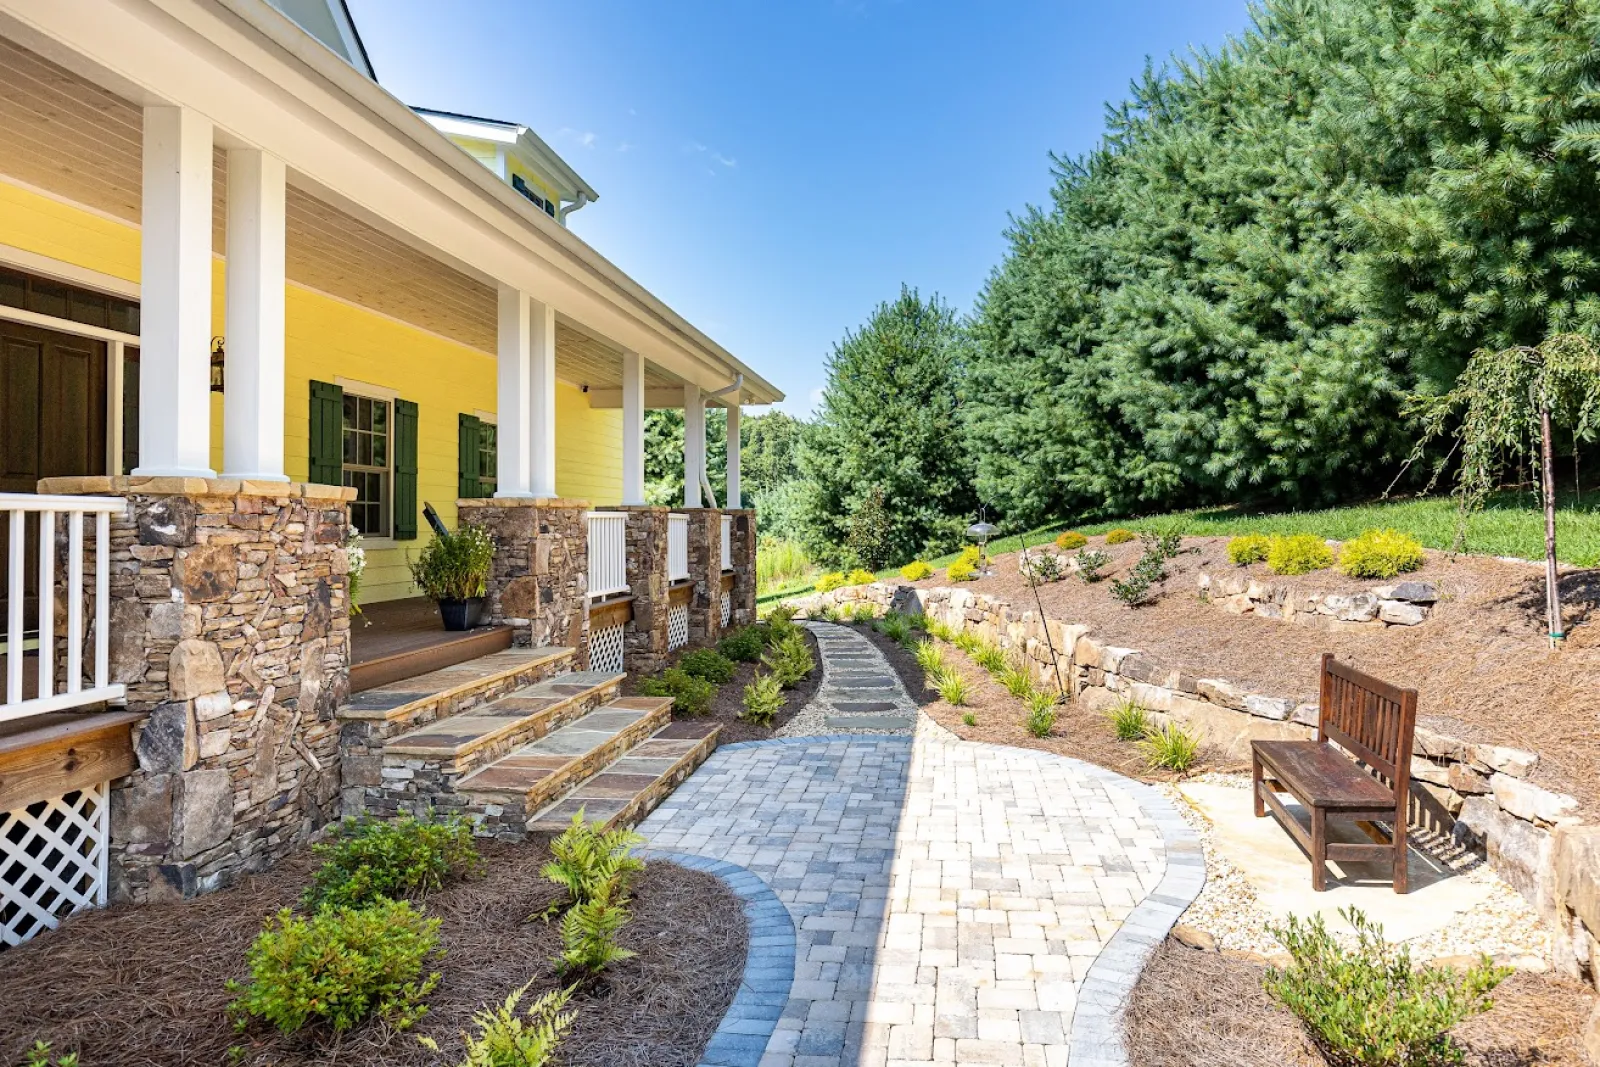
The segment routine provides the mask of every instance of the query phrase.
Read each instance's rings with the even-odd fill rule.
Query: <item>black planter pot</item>
[[[484,598],[473,598],[464,600],[454,599],[438,600],[438,604],[445,631],[466,631],[477,625],[480,619]]]

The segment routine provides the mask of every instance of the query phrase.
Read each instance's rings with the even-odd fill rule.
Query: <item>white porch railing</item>
[[[0,520],[4,520],[7,537],[4,597],[6,604],[4,704],[0,704],[0,721],[124,698],[125,686],[109,682],[108,653],[110,516],[127,508],[122,498],[0,494]],[[65,517],[67,539],[66,578],[65,687],[61,693],[56,689],[56,593],[59,586],[56,561],[58,517]],[[89,688],[84,687],[84,525],[91,515],[94,522],[93,661]],[[27,577],[30,546],[38,558],[34,627],[29,630]],[[37,659],[35,694],[26,696],[27,652],[31,643]],[[30,541],[28,516],[37,516]]]
[[[722,515],[721,520],[720,536],[721,566],[724,571],[733,570],[732,549],[732,529],[733,517],[728,515]]]
[[[687,514],[670,513],[668,517],[668,581],[677,581],[687,579],[689,575],[688,544],[688,528],[689,518]]]
[[[588,535],[588,586],[590,599],[598,599],[629,590],[626,569],[626,514],[619,512],[591,512],[586,515]]]

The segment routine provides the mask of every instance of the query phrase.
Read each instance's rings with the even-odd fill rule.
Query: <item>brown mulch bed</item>
[[[1066,622],[1088,624],[1099,639],[1144,650],[1163,665],[1207,677],[1220,677],[1257,691],[1305,700],[1316,699],[1319,657],[1326,650],[1366,671],[1419,689],[1421,724],[1463,738],[1530,749],[1542,755],[1532,780],[1575,795],[1589,808],[1600,806],[1600,739],[1592,694],[1593,679],[1600,676],[1600,571],[1574,571],[1563,575],[1569,647],[1556,654],[1546,648],[1542,569],[1526,564],[1430,552],[1425,569],[1404,577],[1434,581],[1445,598],[1422,625],[1336,632],[1226,612],[1198,599],[1196,571],[1226,569],[1225,538],[1186,538],[1187,552],[1171,562],[1157,602],[1131,609],[1110,596],[1108,580],[1091,585],[1071,577],[1039,589],[1047,613]],[[1015,553],[994,558],[995,574],[963,587],[1009,600],[1019,611],[1034,608],[1033,594],[1018,572]],[[1333,569],[1291,579],[1273,577],[1259,564],[1248,569],[1252,575],[1307,591],[1347,591],[1383,583],[1348,579]],[[1107,578],[1124,572],[1140,554],[1138,543],[1107,547],[1098,536],[1089,543],[1114,558]],[[943,571],[917,585],[948,585]]]
[[[946,663],[965,677],[972,689],[968,705],[957,707],[941,699],[939,693],[928,685],[925,674],[911,653],[866,624],[851,624],[882,651],[916,704],[939,724],[965,740],[1041,750],[1089,762],[1147,782],[1174,781],[1181,777],[1170,771],[1149,768],[1135,745],[1117,739],[1102,715],[1085,711],[1073,700],[1059,705],[1057,722],[1048,737],[1035,737],[1024,728],[1028,712],[1023,704],[957,647],[943,644]],[[1213,750],[1204,750],[1189,774],[1245,769],[1226,760]],[[963,716],[970,712],[977,722],[972,726],[964,725]]]
[[[1299,1020],[1272,1000],[1262,987],[1263,964],[1222,954],[1192,950],[1169,940],[1158,947],[1140,977],[1127,1006],[1123,1029],[1132,1067],[1326,1067],[1327,1062],[1307,1036]],[[1453,1034],[1464,1050],[1467,1067],[1586,1067],[1579,1034],[1594,1004],[1594,993],[1581,984],[1520,971],[1494,991],[1495,1008],[1458,1026]]]
[[[415,1029],[402,1033],[372,1021],[336,1038],[328,1031],[284,1036],[259,1023],[237,1035],[227,1019],[224,980],[247,978],[243,955],[267,916],[296,902],[315,864],[305,852],[276,869],[195,901],[109,908],[83,915],[25,945],[0,953],[0,1063],[15,1064],[37,1038],[52,1043],[57,1054],[78,1050],[83,1067],[343,1064],[349,1067],[400,1067],[458,1062],[472,1013],[535,978],[524,1003],[558,985],[550,961],[559,949],[559,924],[526,920],[556,898],[558,890],[538,874],[550,854],[542,843],[484,844],[485,874],[428,897],[426,911],[441,920],[442,981],[427,999],[429,1011]],[[639,955],[611,967],[602,985],[573,997],[577,1020],[561,1044],[560,1063],[588,1067],[654,1067],[695,1064],[738,989],[749,941],[742,902],[715,877],[663,862],[651,862],[634,883],[632,917],[620,941]],[[416,1040],[422,1034],[439,1041],[440,1053],[427,1052]],[[229,1058],[233,1046],[244,1049],[242,1058]]]
[[[757,726],[739,719],[745,687],[752,681],[760,665],[753,663],[736,663],[737,670],[733,678],[719,687],[712,701],[709,713],[696,721],[721,723],[719,744],[768,739],[808,703],[822,681],[821,658],[814,636],[802,629],[818,666],[794,688],[785,692],[785,704],[770,727]],[[630,675],[625,685],[625,692],[635,693],[644,675]]]

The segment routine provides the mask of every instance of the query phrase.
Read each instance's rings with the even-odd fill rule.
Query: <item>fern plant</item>
[[[613,879],[598,888],[591,898],[570,908],[563,919],[561,929],[562,951],[555,961],[558,971],[564,975],[590,980],[596,978],[611,964],[633,957],[636,953],[620,946],[618,939],[621,930],[631,919],[619,883],[621,879]]]
[[[551,1062],[562,1035],[576,1019],[576,1013],[563,1011],[573,992],[569,989],[552,991],[537,997],[522,1016],[516,1010],[532,984],[531,980],[510,994],[501,1005],[476,1011],[471,1022],[478,1029],[476,1034],[462,1033],[465,1055],[458,1067],[547,1067]],[[430,1037],[420,1037],[418,1042],[430,1051],[439,1052],[439,1045]]]
[[[783,707],[784,699],[780,682],[776,675],[770,673],[758,674],[752,682],[745,687],[743,694],[743,706],[738,718],[758,726],[769,727]]]
[[[551,842],[552,860],[541,869],[542,877],[566,890],[566,899],[552,904],[543,914],[547,916],[567,907],[582,905],[609,891],[625,892],[632,877],[644,869],[644,862],[631,855],[631,850],[644,842],[643,837],[627,829],[604,830],[600,822],[587,823],[582,809],[573,815],[570,826]]]
[[[792,688],[811,673],[815,668],[815,658],[802,633],[795,630],[773,643],[760,661],[778,680],[781,687],[785,689]]]

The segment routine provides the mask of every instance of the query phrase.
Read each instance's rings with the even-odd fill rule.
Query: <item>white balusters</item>
[[[733,569],[732,549],[732,529],[733,517],[729,515],[721,515],[720,540],[721,566],[724,571],[729,571]]]
[[[626,567],[626,514],[619,512],[591,512],[587,514],[588,538],[588,585],[590,599],[596,599],[628,591]]]
[[[670,513],[668,517],[668,578],[671,583],[689,578],[688,539],[688,526],[689,518],[688,514]]]

